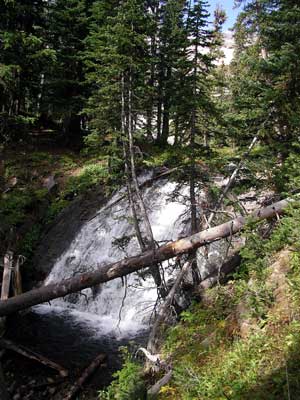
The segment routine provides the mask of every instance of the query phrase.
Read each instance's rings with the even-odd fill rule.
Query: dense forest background
[[[221,7],[216,10],[213,22],[209,22],[205,1],[101,1],[8,1],[1,1],[1,34],[0,73],[1,143],[29,139],[35,130],[57,130],[63,133],[63,143],[72,144],[85,135],[87,144],[104,144],[108,152],[118,145],[122,129],[122,98],[124,102],[125,127],[128,131],[128,119],[132,119],[132,128],[137,139],[165,145],[172,135],[175,145],[187,145],[193,135],[199,144],[208,146],[211,140],[229,141],[247,138],[257,132],[266,143],[283,142],[297,137],[299,123],[298,116],[299,73],[298,58],[298,24],[299,12],[297,3],[289,1],[248,1],[236,22],[234,33],[235,47],[234,59],[230,67],[218,63],[222,41],[221,27],[226,17]]]

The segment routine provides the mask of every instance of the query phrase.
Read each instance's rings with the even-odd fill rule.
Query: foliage
[[[295,190],[297,191],[300,187],[300,166],[299,145],[296,141],[290,147],[290,153],[284,160],[281,167],[276,170],[274,176],[277,189],[281,192],[285,193],[289,193]]]
[[[245,138],[246,134],[259,133],[260,137],[268,143],[277,148],[278,142],[289,143],[299,134],[299,83],[297,77],[299,73],[299,67],[296,54],[299,54],[299,27],[300,9],[297,1],[282,0],[278,1],[264,0],[258,2],[253,0],[246,3],[238,18],[235,28],[235,56],[232,65],[232,74],[230,86],[232,95],[232,106],[229,110],[233,128],[242,133],[241,138]]]
[[[0,209],[1,223],[4,226],[9,226],[14,227],[23,222],[25,216],[33,202],[32,193],[26,192],[19,190],[6,195],[6,197],[4,194],[0,200]]]
[[[32,226],[32,227],[24,236],[19,245],[19,253],[26,258],[27,261],[31,259],[33,257],[36,247],[39,242],[41,235],[41,231],[42,227],[40,224],[36,224]]]
[[[99,393],[99,400],[141,400],[146,398],[145,388],[144,383],[142,379],[142,370],[141,366],[134,361],[132,355],[131,356],[126,348],[122,348],[124,361],[123,368],[117,372],[113,375],[115,379],[112,383],[108,388],[108,389]]]
[[[69,201],[65,199],[58,198],[50,204],[47,210],[44,220],[46,224],[49,224],[54,221],[57,216],[71,203]]]
[[[63,195],[65,198],[71,195],[76,196],[79,194],[84,192],[98,184],[102,183],[108,176],[108,171],[106,166],[102,164],[90,164],[92,165],[87,165],[82,168],[77,176],[71,176],[68,181]]]

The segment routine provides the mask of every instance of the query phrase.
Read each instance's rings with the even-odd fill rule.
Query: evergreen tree
[[[56,61],[54,66],[45,77],[45,95],[43,96],[42,111],[47,119],[51,119],[59,123],[63,130],[65,142],[70,142],[73,137],[80,134],[83,126],[83,119],[81,115],[85,99],[87,89],[85,83],[82,55],[85,47],[84,42],[88,32],[88,11],[91,5],[91,0],[57,0],[51,3],[49,14],[49,26],[48,43],[49,47],[55,50],[56,56]]]
[[[232,69],[232,90],[234,119],[238,124],[239,130],[250,134],[259,131],[261,138],[265,138],[268,143],[273,143],[277,145],[278,141],[287,141],[296,137],[299,132],[299,85],[298,80],[299,72],[298,58],[300,53],[299,40],[300,7],[297,2],[282,0],[278,1],[266,0],[248,2],[240,15],[235,28],[236,51]]]
[[[109,141],[111,137],[121,132],[122,122],[122,95],[125,100],[126,127],[128,126],[129,110],[129,96],[131,92],[131,119],[135,130],[143,128],[142,118],[144,110],[140,108],[143,103],[145,84],[145,76],[147,68],[147,61],[148,44],[145,30],[147,25],[144,2],[139,0],[129,0],[121,2],[117,2],[115,7],[106,7],[105,2],[95,2],[93,9],[93,17],[90,28],[90,33],[86,41],[87,45],[87,50],[85,54],[85,60],[87,71],[87,81],[93,88],[86,109],[90,119],[90,125],[93,130],[100,135],[100,139]]]
[[[46,29],[46,12],[48,3],[42,0],[33,1],[7,1],[1,0],[0,5],[1,9],[0,30],[0,100],[1,124],[0,133],[2,139],[9,140],[16,137],[19,137],[29,124],[34,122],[38,117],[40,92],[41,94],[42,87],[41,77],[49,64],[53,63],[55,56],[55,52],[48,47],[45,34]]]

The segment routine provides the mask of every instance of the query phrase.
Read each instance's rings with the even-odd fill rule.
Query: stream
[[[135,348],[146,344],[149,327],[157,300],[157,290],[152,277],[147,270],[141,273],[132,274],[123,279],[118,279],[91,289],[86,289],[79,293],[69,295],[62,299],[57,299],[48,304],[36,306],[13,323],[9,333],[18,342],[44,355],[68,368],[75,369],[82,369],[98,354],[104,351],[108,356],[108,370],[105,374],[104,381],[109,380],[112,372],[120,366],[119,347],[132,342],[136,343]],[[130,208],[125,195],[125,189],[121,189],[105,204],[97,212],[95,216],[84,223],[66,250],[54,262],[51,271],[46,279],[45,284],[57,282],[87,271],[95,270],[101,266],[140,252],[132,224]],[[155,181],[150,187],[143,188],[142,193],[148,212],[155,239],[159,245],[189,233],[189,187],[164,179]],[[166,261],[163,266],[165,283],[170,286],[174,275],[173,266]],[[150,179],[152,175],[148,173],[141,176],[140,183]]]

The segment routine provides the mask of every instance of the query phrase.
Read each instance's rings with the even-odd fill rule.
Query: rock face
[[[68,247],[84,223],[95,215],[98,209],[104,204],[105,200],[102,189],[98,188],[97,190],[89,193],[85,196],[76,198],[55,220],[47,231],[45,231],[40,244],[37,248],[33,262],[35,272],[36,280],[43,280],[50,272],[56,259],[60,257]]]

